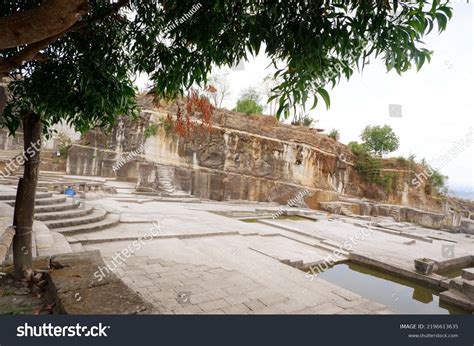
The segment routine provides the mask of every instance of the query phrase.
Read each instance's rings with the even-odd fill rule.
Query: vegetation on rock
[[[338,130],[336,129],[332,129],[330,133],[328,134],[328,138],[329,137],[335,140],[335,141],[339,141],[340,137],[340,134]]]
[[[381,126],[367,126],[363,131],[360,137],[363,142],[363,144],[369,151],[374,153],[382,157],[384,154],[395,151],[399,146],[399,139],[391,127],[387,125]]]
[[[157,133],[158,127],[156,124],[152,123],[150,123],[145,129],[143,134],[145,140],[153,136]]]
[[[264,108],[259,104],[260,100],[260,96],[256,88],[247,88],[241,93],[240,97],[237,102],[236,107],[233,109],[234,111],[249,114],[261,114]]]

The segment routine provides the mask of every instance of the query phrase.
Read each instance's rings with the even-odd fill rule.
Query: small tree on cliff
[[[383,126],[368,126],[362,131],[361,137],[364,146],[370,151],[381,156],[386,153],[392,152],[398,149],[399,145],[399,139],[390,126],[385,125]]]
[[[332,129],[328,135],[328,137],[329,137],[335,140],[335,141],[339,141],[340,137],[340,134],[338,130],[336,129]]]
[[[324,86],[334,85],[343,77],[349,78],[357,66],[363,67],[367,57],[373,54],[384,58],[387,68],[402,73],[415,65],[418,69],[430,58],[431,52],[423,46],[422,39],[437,23],[441,32],[452,14],[446,2],[435,1],[428,8],[425,0],[407,1],[365,1],[351,0],[344,2],[227,1],[89,0],[5,0],[0,3],[0,78],[10,78],[6,107],[4,87],[0,87],[0,112],[4,107],[1,125],[8,128],[12,134],[22,125],[25,136],[25,173],[19,184],[15,214],[14,262],[17,274],[21,276],[25,269],[32,269],[31,250],[31,230],[38,173],[39,153],[32,155],[31,144],[40,141],[41,132],[63,119],[82,133],[93,126],[108,127],[120,114],[132,114],[135,108],[132,80],[137,72],[148,73],[154,85],[153,92],[160,97],[176,97],[193,84],[204,85],[212,66],[233,66],[250,52],[256,56],[264,45],[266,54],[278,69],[275,78],[282,82],[274,88],[270,101],[278,99],[277,116],[289,116],[290,110],[313,97],[315,107],[320,97],[329,106],[329,96]]]
[[[240,97],[237,102],[236,106],[233,110],[237,112],[240,112],[248,114],[261,114],[264,108],[259,104],[260,96],[256,88],[247,88],[242,92]]]

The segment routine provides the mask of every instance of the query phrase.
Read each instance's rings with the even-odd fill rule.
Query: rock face
[[[166,129],[162,122],[167,116],[176,114],[176,105],[168,105],[155,108],[148,99],[144,97],[141,101],[142,112],[138,120],[121,119],[109,135],[95,129],[84,136],[80,145],[74,145],[69,151],[67,169],[68,174],[81,175],[113,176],[126,180],[137,181],[137,189],[144,191],[160,191],[171,183],[178,189],[198,197],[219,200],[238,199],[256,201],[278,201],[283,203],[297,193],[306,189],[310,192],[304,199],[312,207],[317,207],[318,201],[334,201],[339,193],[407,205],[431,205],[439,211],[441,203],[432,200],[424,195],[423,191],[412,191],[411,181],[415,172],[404,170],[386,169],[396,177],[389,192],[377,185],[364,182],[355,169],[355,159],[351,151],[344,145],[310,128],[281,124],[272,116],[251,116],[223,110],[214,110],[211,130],[197,130],[187,137],[180,137],[172,130]],[[162,171],[167,171],[166,182],[160,182],[163,177]]]

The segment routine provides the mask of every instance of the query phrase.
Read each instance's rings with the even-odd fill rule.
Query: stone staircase
[[[109,214],[103,210],[95,209],[77,198],[73,198],[52,192],[47,192],[43,191],[37,191],[35,203],[35,220],[43,222],[50,230],[66,236],[98,231],[104,229],[115,226],[119,223],[119,215]],[[15,194],[11,193],[0,193],[0,201],[8,204],[13,207],[15,204]]]
[[[474,313],[474,268],[468,268],[462,270],[462,276],[452,280],[449,283],[449,289],[446,291],[440,293],[440,301],[455,305],[456,306]]]
[[[353,217],[357,217],[358,215],[353,212],[350,208],[350,207],[344,204],[342,204],[340,210],[341,210],[341,214],[346,216]]]
[[[394,220],[398,222],[400,219],[400,208],[398,208],[394,206],[390,208],[389,214]]]
[[[166,196],[179,197],[190,197],[191,195],[177,188],[173,182],[174,178],[174,173],[171,167],[161,165],[157,167],[158,173],[158,178],[159,188],[162,192],[161,194]]]
[[[159,187],[160,185],[161,190],[169,194],[173,194],[176,190],[174,184],[172,183],[173,177],[173,173],[170,167],[164,166],[159,166],[158,169]]]

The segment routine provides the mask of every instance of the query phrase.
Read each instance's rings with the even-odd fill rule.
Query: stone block
[[[467,268],[462,270],[462,278],[468,280],[474,280],[474,268]]]

